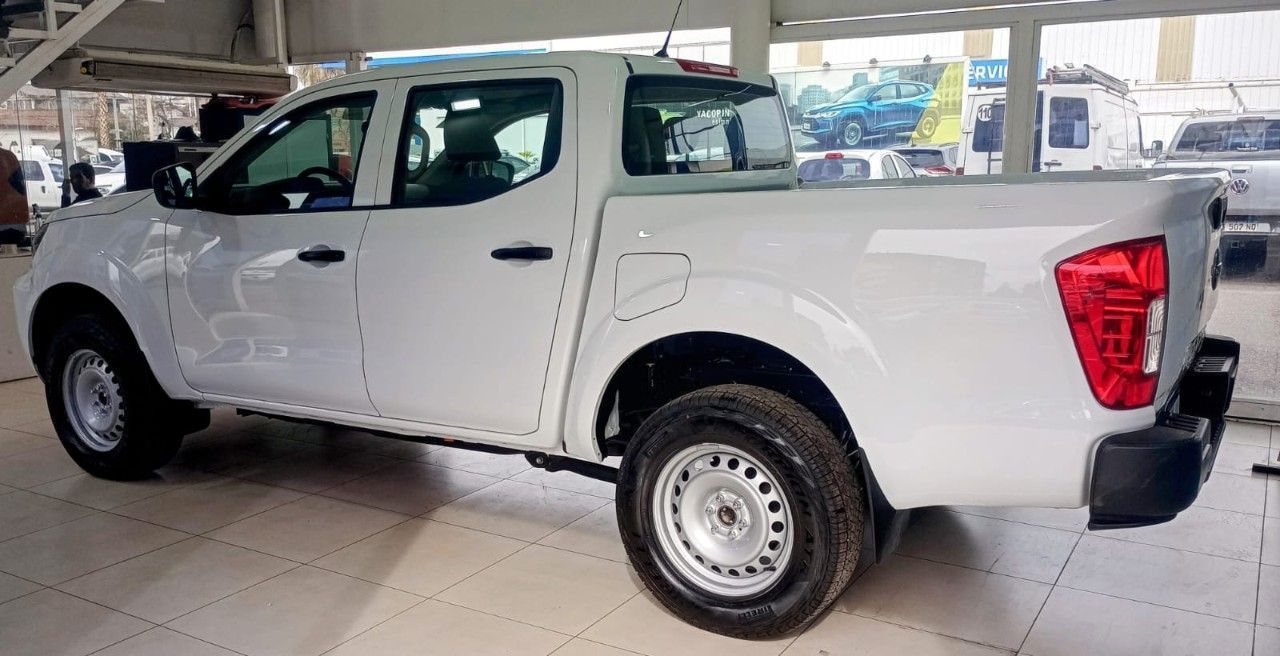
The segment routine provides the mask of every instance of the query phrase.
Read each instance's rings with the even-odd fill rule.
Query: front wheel
[[[185,429],[196,423],[190,415],[201,412],[180,406],[168,398],[154,379],[142,354],[126,331],[96,315],[82,315],[63,324],[53,336],[43,365],[47,403],[54,427],[65,449],[81,468],[93,475],[111,479],[132,479],[146,476],[169,461],[179,448]]]
[[[693,392],[664,405],[643,423],[627,447],[617,489],[617,512],[625,547],[641,578],[665,607],[700,628],[736,637],[761,638],[785,633],[807,625],[833,602],[852,578],[862,540],[864,509],[862,488],[839,441],[813,414],[788,397],[772,391],[744,385],[722,385]]]
[[[841,126],[838,137],[838,144],[846,148],[855,148],[864,141],[866,129],[859,119],[853,119]]]

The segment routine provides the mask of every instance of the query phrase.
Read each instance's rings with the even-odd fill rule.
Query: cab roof
[[[577,71],[613,68],[621,72],[620,77],[629,74],[685,75],[713,79],[737,79],[754,84],[774,87],[771,75],[738,71],[731,76],[684,71],[677,59],[653,56],[585,51],[567,51],[547,53],[483,56],[448,59],[421,63],[379,67],[375,69],[341,76],[308,88],[321,88],[338,84],[437,74],[535,67],[562,67]]]

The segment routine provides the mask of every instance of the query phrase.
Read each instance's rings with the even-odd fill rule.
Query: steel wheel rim
[[[757,595],[773,587],[785,575],[793,546],[795,530],[790,504],[774,472],[740,449],[723,444],[703,443],[683,449],[665,462],[652,492],[654,522],[660,548],[679,575],[702,591],[726,598],[742,598]]]
[[[860,125],[854,121],[845,126],[844,133],[844,139],[846,144],[852,146],[860,142],[862,135],[862,129]]]
[[[123,396],[111,367],[100,355],[90,349],[82,349],[73,353],[68,359],[64,367],[62,379],[62,393],[66,414],[77,437],[84,446],[98,452],[106,452],[115,449],[123,435],[124,423]]]

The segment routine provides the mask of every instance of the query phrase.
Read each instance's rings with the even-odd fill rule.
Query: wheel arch
[[[49,287],[38,296],[33,306],[29,322],[30,354],[37,369],[43,366],[53,334],[59,325],[75,316],[92,312],[104,317],[118,328],[128,329],[136,344],[137,338],[129,328],[122,312],[108,296],[88,285],[74,282],[62,282]],[[39,371],[43,378],[48,372]]]
[[[130,306],[120,298],[84,282],[64,280],[50,285],[38,294],[32,305],[28,325],[30,355],[39,375],[47,379],[47,372],[41,370],[51,339],[59,324],[71,318],[89,312],[97,313],[130,338],[142,353],[149,369],[170,397],[176,399],[198,399],[197,395],[184,384],[176,386],[173,382],[177,374],[175,356],[172,350],[172,343],[160,344],[150,343],[139,334],[139,326],[128,319]],[[167,316],[163,332],[168,333]]]
[[[667,402],[693,390],[724,383],[749,384],[779,392],[792,398],[815,414],[849,449],[856,448],[856,440],[847,414],[827,384],[803,361],[783,349],[760,339],[734,333],[715,331],[688,331],[654,338],[634,350],[616,365],[596,400],[594,436],[602,454],[611,452],[604,431],[617,400],[620,406],[623,392],[633,396],[626,411],[634,421],[622,428],[634,429],[643,418]],[[630,437],[625,429],[621,435]]]
[[[894,551],[911,513],[894,509],[881,488],[865,451],[859,445],[850,415],[825,381],[809,365],[786,350],[761,339],[735,333],[714,331],[689,331],[654,338],[634,350],[614,367],[595,402],[593,433],[599,454],[619,456],[639,423],[664,404],[697,389],[729,383],[747,384],[780,392],[815,414],[837,437],[852,466],[865,483],[867,549],[878,562]],[[614,421],[619,433],[613,437],[606,433]],[[622,400],[628,394],[631,408]]]

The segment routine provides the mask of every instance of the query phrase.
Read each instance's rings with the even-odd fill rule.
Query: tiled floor
[[[922,512],[889,562],[866,569],[828,614],[802,635],[746,643],[698,631],[669,616],[650,599],[629,567],[618,539],[610,486],[569,474],[530,469],[520,457],[458,451],[217,412],[212,428],[188,439],[177,461],[154,480],[127,484],[102,481],[80,473],[52,438],[39,386],[27,381],[0,386],[0,654],[205,655],[592,654],[981,655],[1280,655],[1280,480],[1249,474],[1250,463],[1280,448],[1280,429],[1233,423],[1214,474],[1196,506],[1171,524],[1139,530],[1086,533],[1084,510],[953,508]]]

